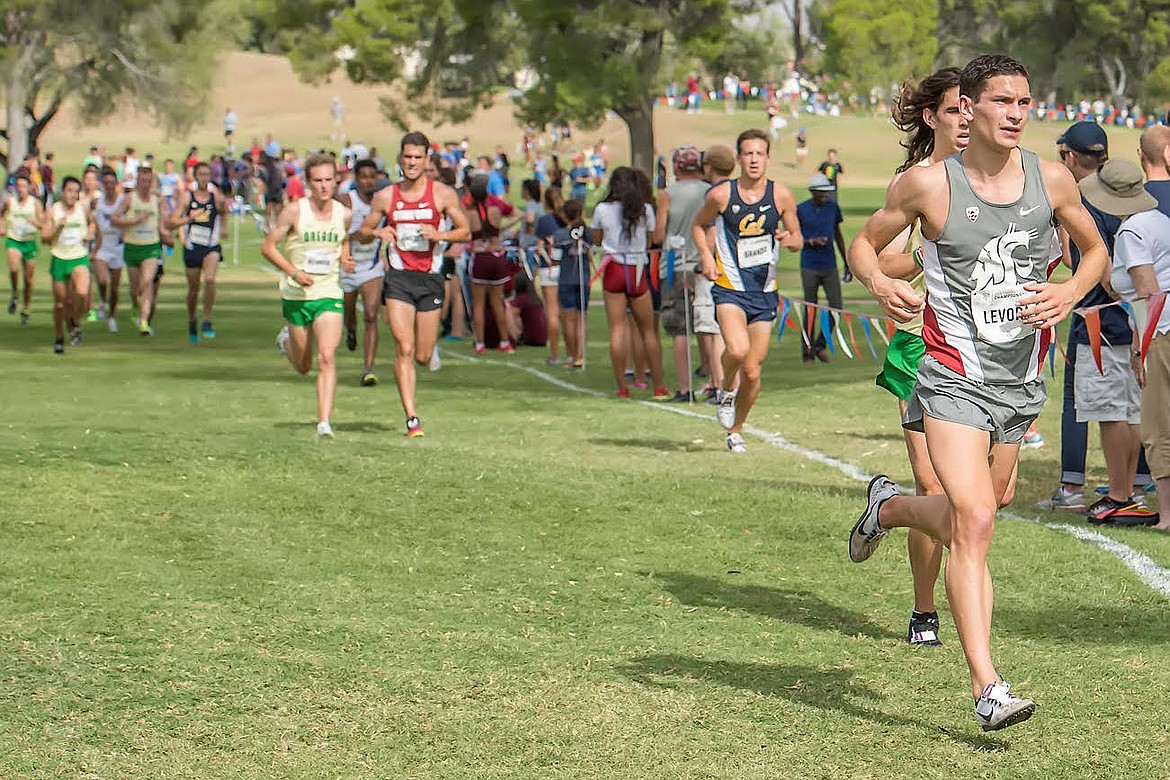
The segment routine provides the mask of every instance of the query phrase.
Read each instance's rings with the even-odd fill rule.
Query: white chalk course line
[[[998,515],[1007,519],[1034,524],[1066,533],[1094,545],[1117,558],[1145,584],[1170,599],[1170,572],[1146,555],[1108,536],[1090,529],[1065,523],[1046,522],[1038,518],[1023,516],[1011,511],[1001,510]],[[753,426],[745,426],[744,432],[775,447],[789,451],[832,468],[858,482],[868,482],[872,476],[855,465],[794,443],[777,434],[768,432]],[[595,397],[608,397],[607,393],[577,385],[530,366],[487,358],[478,358],[473,361],[524,371],[560,388]],[[714,415],[703,414],[690,409],[658,402],[640,400],[632,402],[657,410],[669,412],[706,421],[715,421]],[[451,354],[455,359],[469,359],[461,355]]]

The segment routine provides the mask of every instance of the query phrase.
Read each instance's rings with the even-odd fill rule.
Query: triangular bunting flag
[[[1096,365],[1100,373],[1103,375],[1102,350],[1102,341],[1101,334],[1100,313],[1098,309],[1092,309],[1085,312],[1084,317],[1087,330],[1090,348]]]

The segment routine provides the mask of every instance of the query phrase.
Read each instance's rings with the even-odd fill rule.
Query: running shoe
[[[201,334],[202,338],[210,340],[216,338],[216,334],[213,328],[210,320],[204,320],[201,324]]]
[[[80,346],[82,342],[82,332],[80,327],[73,327],[70,332],[70,342],[72,346]]]
[[[701,366],[693,371],[694,376],[700,378],[705,378],[709,376],[709,371]]]
[[[327,421],[318,422],[317,429],[317,437],[321,439],[325,438],[334,439],[334,433],[330,423]]]
[[[451,334],[448,334],[442,338],[443,341],[452,342],[460,342],[464,340],[464,337]]]
[[[189,321],[188,326],[188,336],[192,344],[198,344],[199,338],[197,326],[194,321]]]
[[[1027,431],[1021,443],[1021,449],[1040,449],[1044,447],[1045,443],[1043,435],[1032,425]]]
[[[55,354],[62,354],[65,352],[64,341],[60,339],[54,342],[53,350]]]
[[[409,417],[406,422],[407,432],[407,437],[412,438],[421,437],[425,435],[419,418],[415,417]]]
[[[372,387],[378,385],[378,377],[371,371],[367,371],[362,373],[359,380],[360,386],[365,387]]]
[[[288,354],[287,346],[290,336],[290,331],[288,325],[284,325],[276,338],[276,345],[281,353],[287,356]]]
[[[679,390],[671,397],[667,401],[673,403],[691,403],[695,402],[695,396],[693,392]]]
[[[718,405],[716,414],[718,421],[724,429],[730,429],[735,423],[736,411],[735,407],[737,392],[730,392],[724,391]]]
[[[734,454],[743,454],[747,452],[747,447],[742,435],[739,433],[729,433],[726,437],[726,445],[730,452]]]
[[[153,335],[152,329],[147,320],[139,320],[137,324],[137,329],[141,336],[149,336]]]
[[[908,643],[913,646],[938,646],[942,644],[938,637],[940,623],[937,612],[924,613],[912,610],[908,632]]]
[[[21,325],[28,325],[30,321],[30,312],[26,310],[21,312],[19,317]]]
[[[617,398],[630,398],[630,393],[628,388],[623,388],[618,390],[617,390],[615,394]]]
[[[118,324],[116,318],[111,316],[107,320],[107,328],[110,333],[118,333],[119,331]]]
[[[975,716],[983,731],[995,731],[1025,721],[1034,714],[1037,705],[1031,700],[1018,698],[1010,694],[1010,684],[1004,681],[987,685],[975,705]]]
[[[14,295],[10,300],[7,308],[7,312],[10,316],[15,314],[18,303],[18,298]]]
[[[545,360],[546,365],[551,366],[557,366],[562,365],[561,359],[557,357],[551,357]],[[571,362],[567,357],[565,362]]]
[[[626,378],[627,382],[632,382],[635,377],[635,371],[627,369],[624,373]]]
[[[655,401],[670,401],[672,397],[669,391],[666,387],[660,387],[655,389],[652,398]]]
[[[842,274],[841,279],[842,283],[849,283],[853,281],[854,277],[852,273],[848,269]]]
[[[1086,506],[1083,492],[1068,490],[1062,484],[1057,487],[1050,498],[1042,500],[1037,503],[1038,508],[1047,510],[1060,509],[1070,511],[1083,512]]]
[[[478,343],[474,345],[473,350],[474,354],[481,355],[486,353],[486,347],[483,343]]]
[[[348,351],[353,352],[356,350],[357,342],[356,330],[347,327],[346,332],[346,339],[345,343]]]
[[[826,364],[830,362],[830,359],[826,349],[822,348],[815,352],[815,356],[818,361]]]
[[[97,307],[97,317],[100,321],[108,318],[108,309],[107,305],[105,301],[100,301]]]
[[[649,383],[641,380],[636,381],[632,382],[632,388],[640,390],[649,388]]]
[[[708,393],[706,401],[708,405],[713,405],[718,406],[722,401],[723,391],[717,388],[712,388],[711,392]]]
[[[855,564],[865,561],[874,553],[889,530],[882,528],[878,521],[880,509],[887,499],[898,495],[898,486],[885,475],[877,475],[871,480],[867,489],[867,507],[853,527],[849,541],[849,557]]]
[[[1087,514],[1088,523],[1095,525],[1139,526],[1156,525],[1160,516],[1146,507],[1144,498],[1140,501],[1134,501],[1132,497],[1124,501],[1118,501],[1107,495],[1088,507]]]
[[[429,364],[429,370],[433,372],[441,370],[442,366],[442,361],[437,344],[433,349]]]
[[[86,316],[86,321],[92,323],[97,322],[99,316],[97,310],[93,308],[90,308]]]
[[[510,341],[501,341],[497,349],[498,352],[504,354],[512,354],[516,351],[513,345]]]

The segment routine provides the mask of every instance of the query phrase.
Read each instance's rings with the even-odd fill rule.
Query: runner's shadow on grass
[[[381,421],[365,421],[334,422],[332,426],[335,432],[355,433],[381,433],[398,429],[383,422]],[[279,429],[315,431],[315,423],[310,423],[291,421],[278,421],[272,426]]]
[[[924,721],[881,711],[874,706],[886,699],[883,694],[853,679],[853,673],[847,669],[819,668],[814,666],[707,660],[677,655],[658,654],[636,658],[617,669],[632,680],[642,685],[671,689],[681,689],[696,681],[708,682],[754,692],[764,696],[780,698],[795,704],[866,720],[881,726],[905,727],[931,735],[938,734],[969,746],[978,752],[1005,752],[1009,745],[1004,741],[976,734],[956,733]]]
[[[682,603],[689,606],[723,608],[748,612],[819,630],[837,632],[850,637],[860,635],[879,640],[901,639],[900,635],[886,628],[876,625],[863,615],[828,602],[808,591],[797,589],[785,589],[754,585],[737,585],[689,573],[665,572],[650,575]]]
[[[594,438],[589,440],[590,444],[605,446],[647,449],[670,452],[674,451],[693,452],[708,450],[712,447],[712,443],[697,443],[681,438],[674,439],[660,438],[618,438]],[[713,439],[714,444],[721,443]]]

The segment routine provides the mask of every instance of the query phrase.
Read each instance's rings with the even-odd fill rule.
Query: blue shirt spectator
[[[835,241],[842,241],[839,225],[844,221],[838,203],[828,200],[828,190],[813,191],[813,197],[797,205],[797,216],[804,241],[800,263],[802,269],[819,270],[828,270],[836,268]]]

